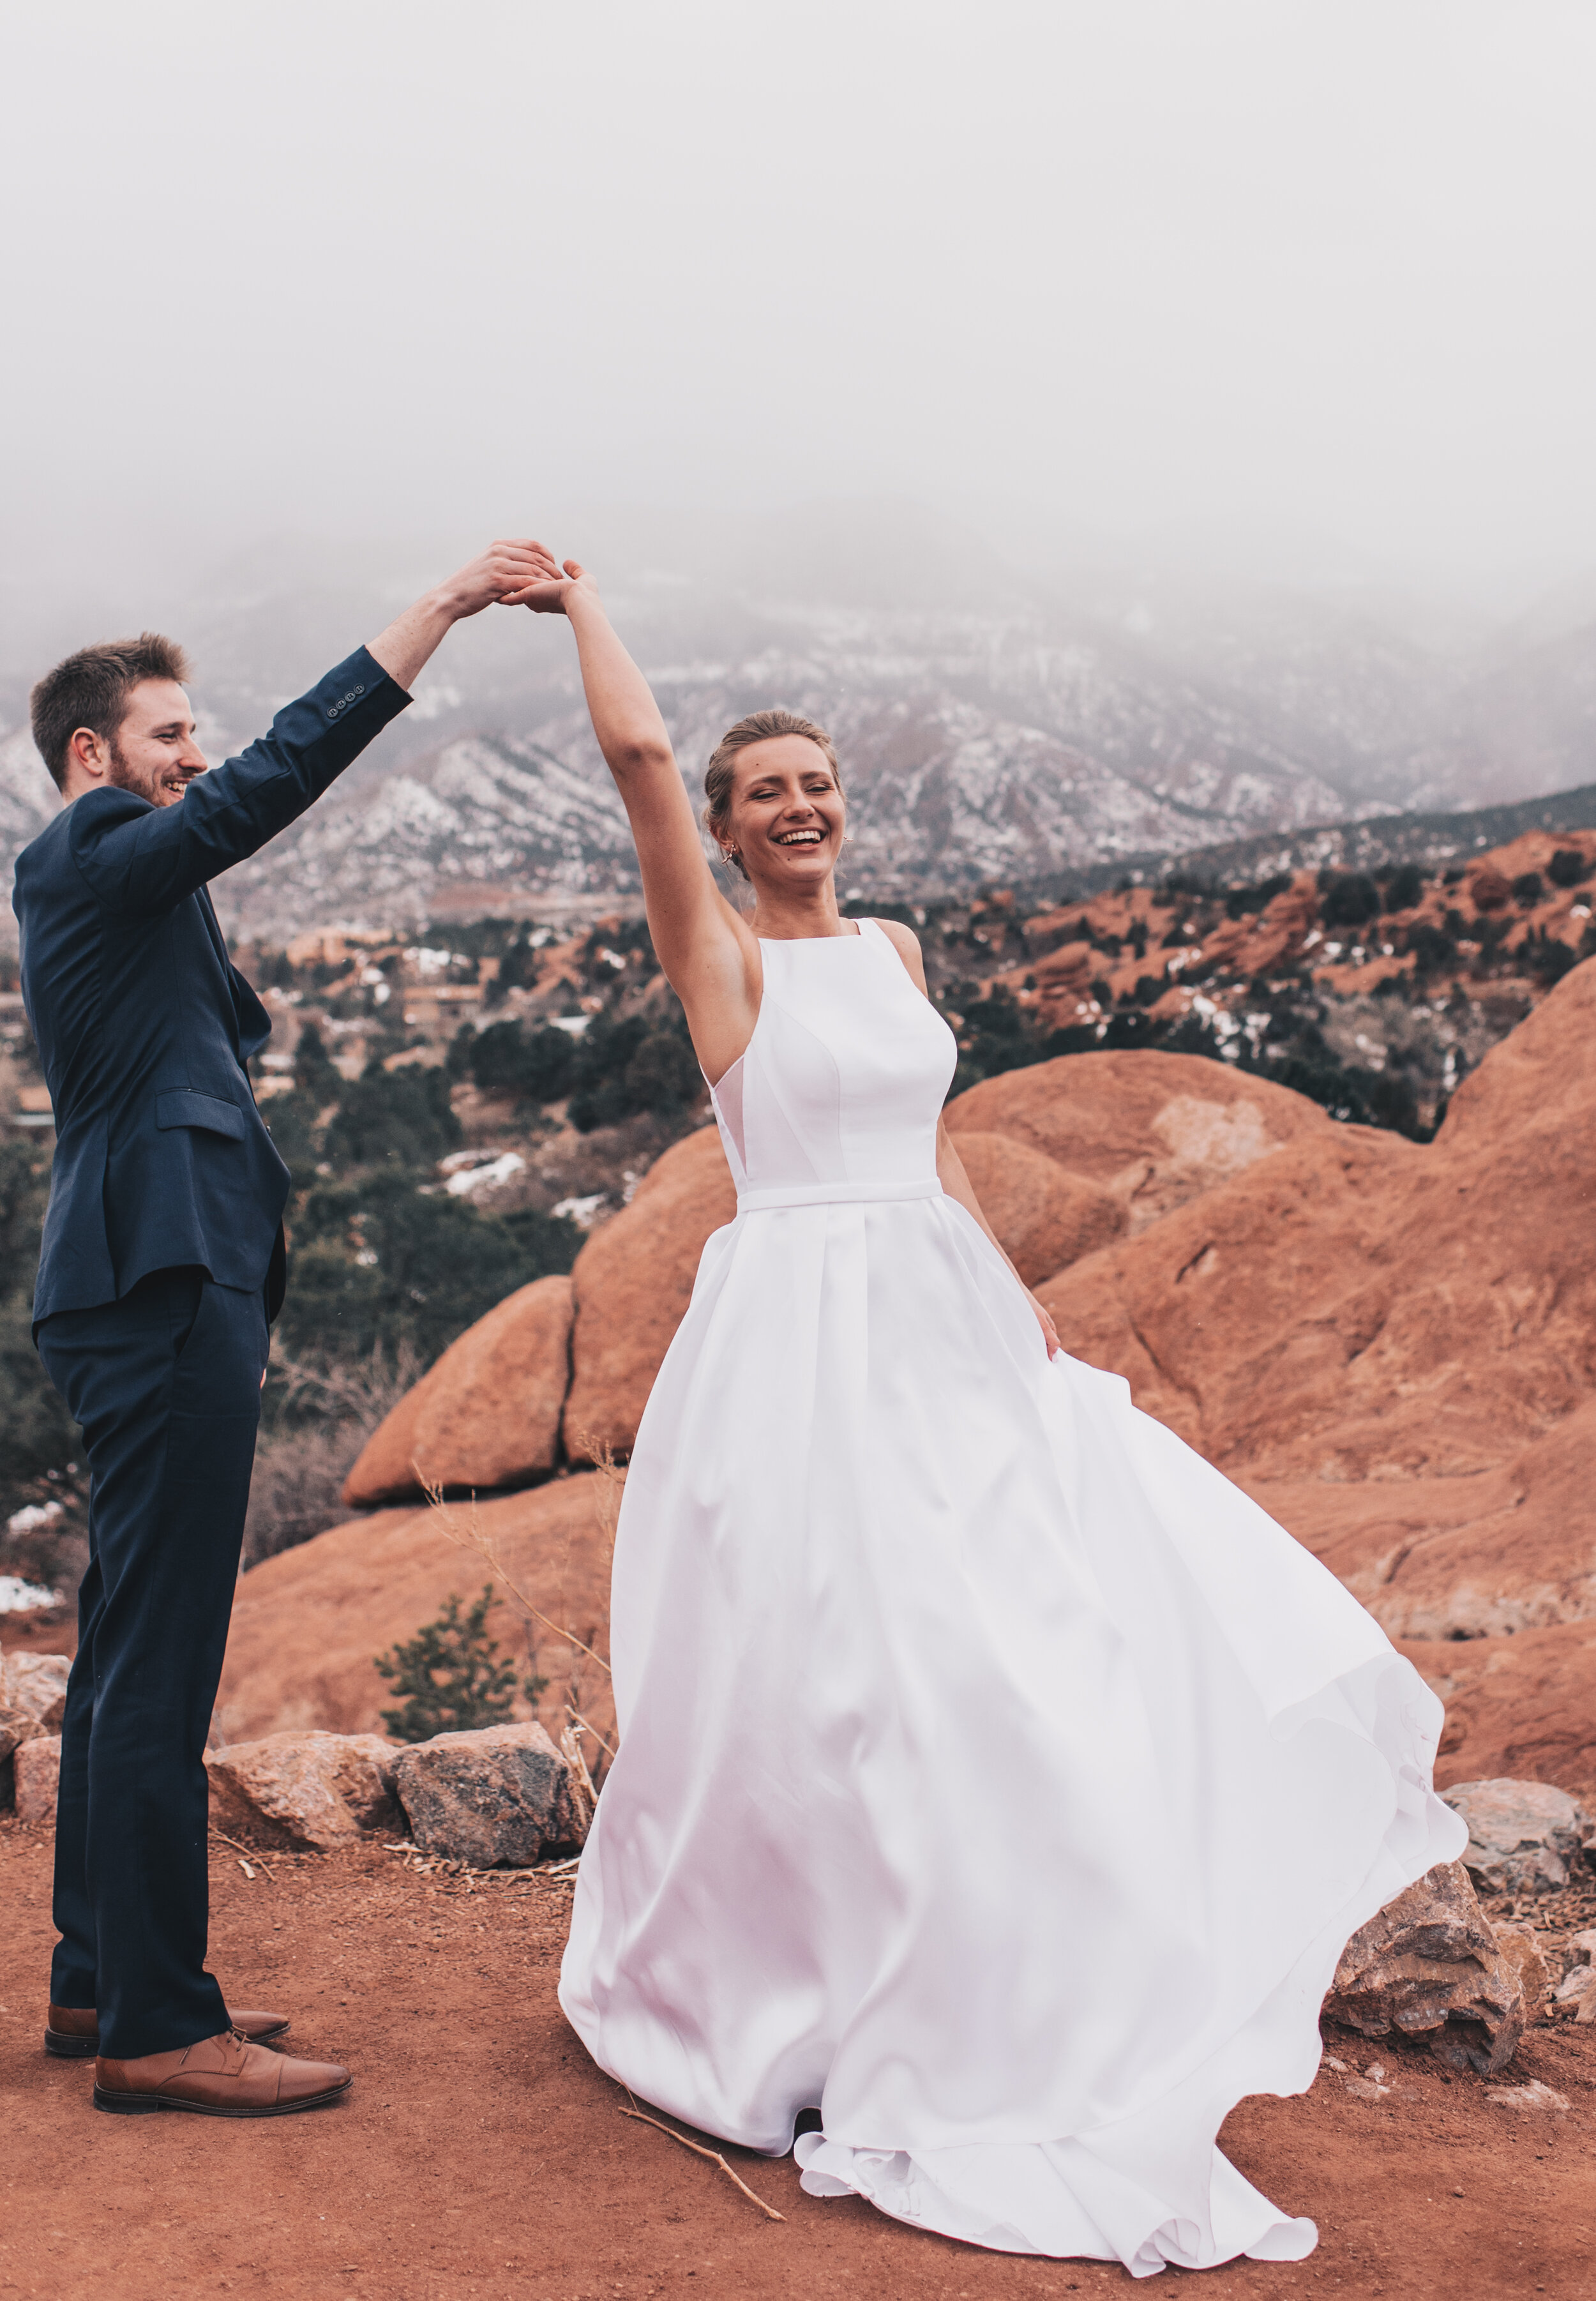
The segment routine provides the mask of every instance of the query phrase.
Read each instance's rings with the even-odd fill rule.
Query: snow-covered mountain
[[[691,790],[719,733],[748,709],[781,702],[823,721],[838,741],[851,807],[848,883],[865,892],[925,892],[1221,844],[1408,808],[1475,806],[1589,781],[1596,774],[1596,631],[1585,623],[1417,639],[1414,619],[1343,599],[1144,582],[1133,573],[1052,580],[1015,573],[964,531],[877,512],[849,529],[834,520],[752,522],[683,540],[672,527],[601,537],[612,614],[658,693]],[[232,928],[274,937],[331,920],[396,921],[455,906],[480,908],[631,894],[637,883],[624,819],[594,748],[564,625],[494,612],[450,639],[407,711],[306,819],[215,887]],[[421,585],[393,564],[297,582],[291,559],[223,571],[173,623],[194,652],[202,733],[214,757],[249,740],[280,702]],[[21,668],[0,683],[0,865],[46,821],[54,799],[24,732],[25,685]]]

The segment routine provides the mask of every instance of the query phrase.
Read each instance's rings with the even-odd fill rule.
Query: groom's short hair
[[[35,743],[57,787],[64,786],[70,742],[76,731],[86,728],[112,744],[126,712],[129,694],[141,682],[155,679],[187,683],[190,669],[181,647],[162,634],[146,632],[138,637],[87,647],[68,657],[37,682],[30,693],[31,724]]]

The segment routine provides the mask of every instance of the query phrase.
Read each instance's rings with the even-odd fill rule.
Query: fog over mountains
[[[1157,857],[1395,812],[1455,809],[1518,800],[1596,780],[1596,585],[1569,588],[1509,625],[1433,613],[1344,580],[1312,586],[1158,575],[1127,565],[1049,566],[1046,545],[1000,556],[973,532],[910,507],[853,506],[775,517],[699,521],[688,531],[658,515],[605,514],[547,539],[581,552],[601,577],[613,617],[656,689],[693,792],[716,737],[748,709],[781,702],[824,722],[841,752],[854,833],[845,883],[864,892],[919,894]],[[421,683],[416,703],[300,824],[215,887],[231,928],[279,940],[306,926],[631,895],[637,887],[626,824],[589,732],[570,635],[558,620],[493,611],[450,637]],[[157,621],[190,648],[203,739],[216,759],[263,729],[273,709],[381,623],[448,561],[414,547],[331,553],[284,544],[246,556],[194,585],[163,583],[116,600],[121,628]],[[0,854],[5,865],[53,813],[55,798],[25,732],[28,679],[67,647],[116,625],[33,604],[12,617],[0,678]]]

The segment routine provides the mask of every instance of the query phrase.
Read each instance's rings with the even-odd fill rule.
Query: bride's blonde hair
[[[813,742],[829,762],[839,791],[842,790],[839,762],[831,737],[821,726],[804,716],[782,708],[771,708],[749,714],[729,729],[713,751],[706,770],[704,786],[707,801],[703,819],[712,836],[720,843],[734,784],[736,757],[743,749],[776,737],[794,734]],[[748,875],[739,854],[729,858],[744,878]]]

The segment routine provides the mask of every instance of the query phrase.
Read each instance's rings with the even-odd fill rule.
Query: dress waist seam
[[[882,1180],[774,1185],[743,1191],[738,1197],[738,1214],[836,1204],[897,1202],[944,1196],[940,1179],[933,1177],[898,1182]]]

